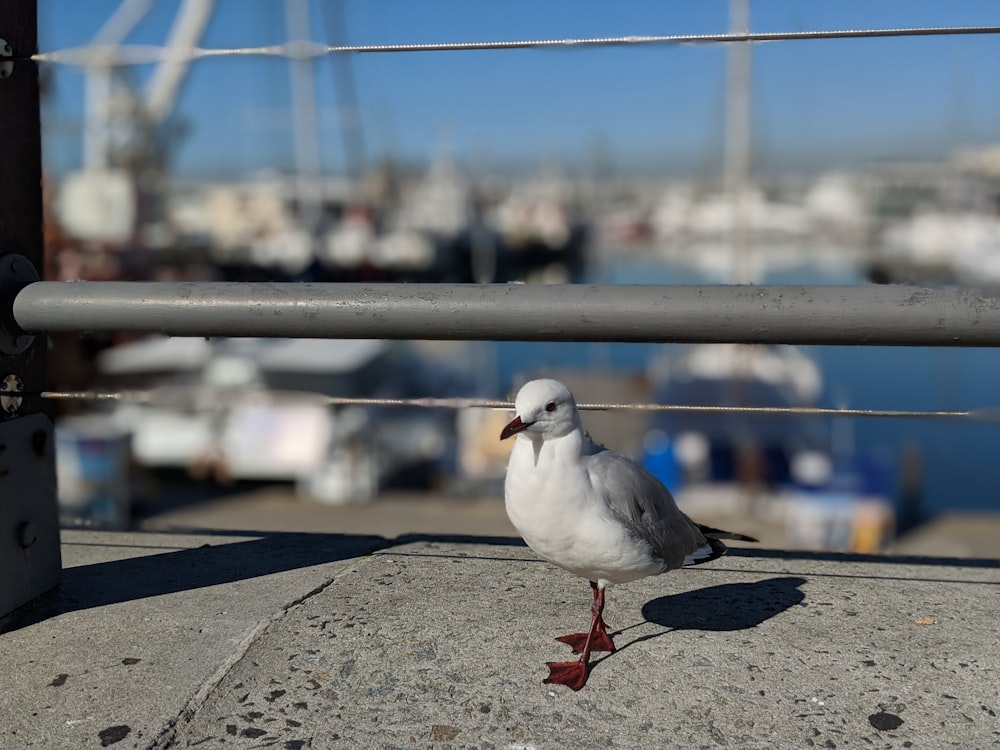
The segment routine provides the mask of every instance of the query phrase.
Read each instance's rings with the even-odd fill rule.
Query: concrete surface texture
[[[188,534],[64,532],[64,579],[59,600],[0,637],[0,748],[518,748],[1000,748],[1000,595],[1000,561],[900,558],[740,550],[714,563],[610,589],[606,614],[620,651],[599,657],[586,687],[579,692],[542,684],[546,661],[571,658],[555,636],[584,628],[589,620],[590,592],[585,582],[535,559],[515,538],[416,536],[392,541],[372,536],[275,533]]]

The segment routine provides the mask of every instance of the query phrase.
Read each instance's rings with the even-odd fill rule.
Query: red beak
[[[504,427],[500,435],[500,440],[504,440],[530,427],[532,423],[524,423],[520,417],[516,417]]]

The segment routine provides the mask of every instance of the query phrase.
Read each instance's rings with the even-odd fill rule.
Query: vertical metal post
[[[0,626],[58,585],[61,565],[56,497],[53,426],[36,399],[21,398],[17,392],[37,393],[45,387],[46,353],[45,338],[28,336],[17,330],[10,311],[16,291],[36,277],[43,264],[43,223],[39,85],[38,64],[28,58],[37,51],[37,0],[4,0],[0,5],[0,153],[0,389],[4,392],[0,397]]]

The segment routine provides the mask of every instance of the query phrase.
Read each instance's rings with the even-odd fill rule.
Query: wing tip
[[[701,545],[692,553],[685,557],[683,567],[702,564],[713,561],[725,555],[728,549],[722,542],[716,539],[705,536],[707,545]]]
[[[685,557],[683,566],[697,565],[713,561],[723,556],[728,552],[728,547],[720,540],[724,539],[758,543],[756,538],[746,535],[717,529],[700,524],[695,524],[707,543],[700,546],[692,553]]]

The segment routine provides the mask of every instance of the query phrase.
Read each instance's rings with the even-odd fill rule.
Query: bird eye
[[[546,404],[545,409],[548,412],[553,412],[556,408],[556,403],[553,401],[551,401]]]

